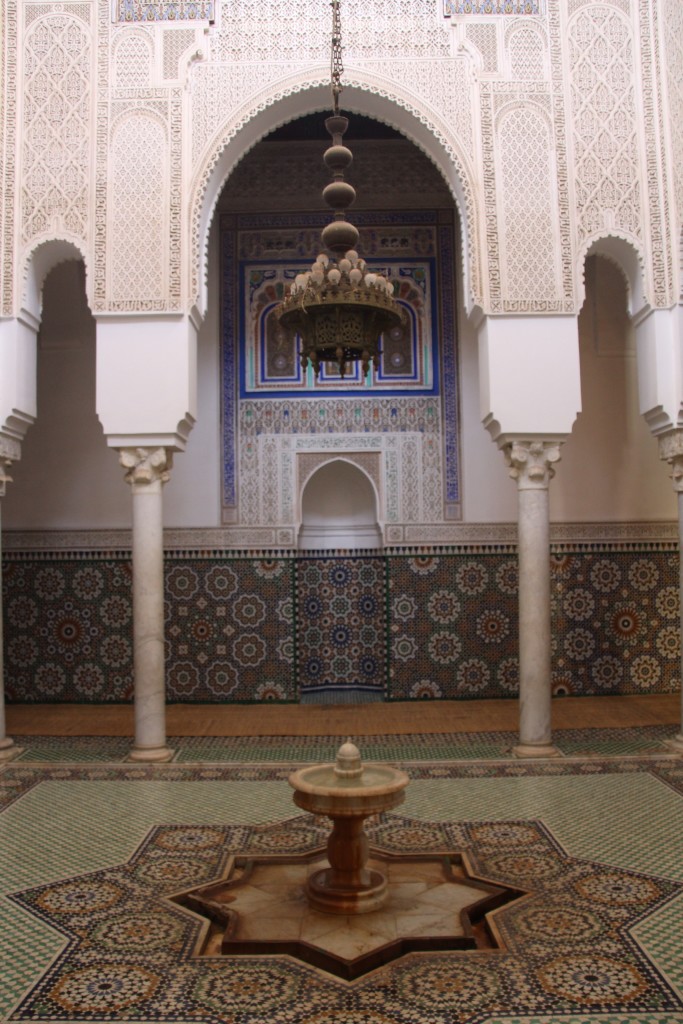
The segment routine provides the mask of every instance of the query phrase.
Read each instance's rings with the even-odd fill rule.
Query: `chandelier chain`
[[[331,50],[331,84],[334,115],[339,114],[339,96],[342,90],[341,78],[343,73],[341,26],[340,4],[339,0],[330,0],[333,14],[333,20]]]

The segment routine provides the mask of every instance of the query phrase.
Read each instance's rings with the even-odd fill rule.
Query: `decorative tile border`
[[[545,14],[545,0],[444,0],[444,17],[481,16],[506,16],[541,15]]]
[[[213,24],[215,17],[215,0],[117,0],[115,18],[118,23],[126,24],[146,22],[206,21]]]

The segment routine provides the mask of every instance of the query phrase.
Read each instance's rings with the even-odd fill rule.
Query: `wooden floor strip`
[[[313,736],[322,735],[349,736],[437,734],[518,730],[518,701],[502,700],[377,703],[358,705],[204,705],[175,704],[167,707],[167,732],[169,736]],[[557,698],[552,703],[553,729],[590,728],[623,728],[651,725],[677,725],[681,719],[681,700],[678,694],[661,695]],[[105,736],[132,736],[134,732],[133,708],[129,705],[100,706],[88,705],[8,705],[7,710],[7,730],[10,735]]]

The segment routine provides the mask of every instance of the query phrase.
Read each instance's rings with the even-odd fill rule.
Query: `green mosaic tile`
[[[675,728],[670,726],[645,726],[619,729],[589,729],[557,730],[553,737],[555,744],[567,756],[618,756],[648,753],[661,753],[666,749],[663,741],[675,733]]]
[[[76,737],[31,736],[20,739],[25,750],[16,760],[36,762],[114,762],[123,761],[129,753],[133,742],[132,737]]]
[[[632,931],[634,938],[657,965],[659,971],[663,974],[683,999],[683,956],[681,946],[681,937],[683,933],[683,898],[678,898],[641,923],[635,926]]]
[[[413,781],[406,791],[405,814],[421,818],[474,820],[485,814],[487,818],[529,817],[543,820],[570,854],[683,880],[683,860],[679,838],[683,835],[683,803],[679,796],[648,774],[608,775],[581,777],[527,777],[520,763],[520,777],[505,779],[463,779],[454,787],[451,780]],[[562,764],[557,762],[551,770],[562,772]]]

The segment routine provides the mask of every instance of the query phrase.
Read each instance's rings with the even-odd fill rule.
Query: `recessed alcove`
[[[302,520],[298,538],[298,550],[369,549],[382,548],[382,534],[378,521],[376,493],[372,483],[364,471],[344,459],[334,459],[314,471],[304,484],[301,497]]]

